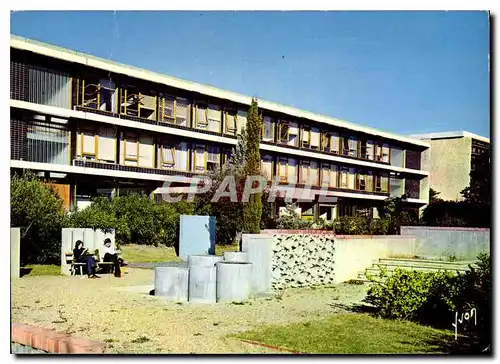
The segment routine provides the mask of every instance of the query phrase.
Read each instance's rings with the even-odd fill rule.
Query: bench
[[[76,262],[74,260],[74,256],[72,252],[65,253],[66,258],[66,262],[70,267],[70,275],[76,275],[78,274],[83,275],[83,269],[86,265],[86,263]],[[97,249],[93,255],[95,259],[98,268],[108,267],[110,274],[114,272],[114,262],[101,262],[100,259],[98,250]]]

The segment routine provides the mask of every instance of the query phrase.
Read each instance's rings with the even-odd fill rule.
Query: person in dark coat
[[[88,249],[84,247],[83,241],[79,240],[75,242],[75,247],[73,251],[74,261],[81,263],[85,263],[87,267],[87,272],[88,278],[101,278],[96,275],[96,263],[93,255],[89,254]]]

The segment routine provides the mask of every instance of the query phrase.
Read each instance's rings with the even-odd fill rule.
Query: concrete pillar
[[[271,281],[272,269],[271,264],[273,251],[272,251],[274,240],[272,236],[261,235],[257,234],[243,234],[243,251],[248,252],[248,261],[252,263],[251,270],[252,270],[251,277],[251,292],[255,294],[265,294],[270,292],[271,288]]]
[[[10,259],[11,273],[11,279],[20,277],[20,240],[21,236],[20,232],[20,228],[10,228],[10,247],[11,255]]]
[[[198,266],[209,267],[213,267],[217,264],[215,263],[222,261],[224,257],[212,255],[190,255],[188,258],[188,267]]]
[[[225,262],[224,261],[217,263],[217,275],[216,279],[217,285],[217,302],[234,302],[232,301],[240,302],[248,299],[250,295],[250,276],[252,272],[252,264],[239,262]]]
[[[224,255],[224,261],[231,262],[248,262],[248,253],[244,252],[225,252]]]
[[[180,302],[188,302],[188,286],[189,268],[173,267],[155,267],[155,295],[163,297],[168,300],[172,300]]]
[[[73,228],[63,228],[61,234],[61,275],[71,275],[70,267],[67,263],[66,258],[66,253],[72,252],[74,247],[74,242],[72,237],[73,235]]]
[[[214,266],[210,267],[202,266],[192,266],[189,270],[189,292],[188,301],[192,303],[216,303],[216,282],[217,268]]]

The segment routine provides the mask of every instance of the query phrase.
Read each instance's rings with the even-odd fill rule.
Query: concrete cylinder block
[[[189,271],[189,294],[188,301],[192,303],[216,303],[216,283],[217,269],[215,266],[211,267],[201,266],[192,266]]]
[[[246,252],[225,252],[224,255],[224,259],[222,260],[229,262],[248,262],[248,253]]]
[[[155,267],[155,295],[163,297],[168,300],[172,300],[180,302],[187,302],[188,298],[188,286],[189,268],[179,267]]]
[[[224,302],[243,301],[249,298],[250,292],[250,276],[252,273],[252,264],[247,262],[227,262],[221,261],[216,264],[217,269],[216,288],[216,292],[217,302]]]
[[[272,250],[274,243],[274,239],[272,236],[268,236],[255,234],[243,234],[243,236],[247,236],[246,252],[248,253],[248,261],[252,263],[251,270],[252,268],[251,279],[251,292],[257,294],[270,292],[271,287],[271,273],[272,269],[271,265],[272,259]]]
[[[196,266],[213,267],[219,262],[223,260],[223,256],[207,255],[189,255],[188,260],[188,267]]]

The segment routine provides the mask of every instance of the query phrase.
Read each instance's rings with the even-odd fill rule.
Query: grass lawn
[[[130,244],[121,246],[122,254],[123,259],[127,262],[158,262],[181,261],[176,255],[175,249],[172,247],[168,247],[158,246],[160,247]],[[221,246],[217,244],[216,249],[216,255],[223,255],[225,251],[238,251],[239,247],[236,245]]]
[[[423,326],[407,321],[396,321],[374,318],[366,314],[339,314],[322,321],[303,322],[284,326],[269,326],[238,334],[232,337],[249,340],[311,354],[401,354],[405,353],[420,354],[424,353],[429,354],[443,353],[445,345],[454,340],[454,333],[450,331],[440,330]]]
[[[216,250],[215,255],[220,256],[221,256],[225,253],[223,252],[230,252],[239,251],[239,245],[216,245]]]
[[[20,268],[22,276],[26,275],[27,276],[33,276],[56,275],[60,275],[61,273],[61,267],[58,265],[28,265]]]
[[[127,245],[122,245],[120,248],[122,252],[121,257],[127,262],[158,262],[181,261],[176,255],[175,249],[172,247],[167,247],[161,246],[157,247],[144,245],[129,244]]]

